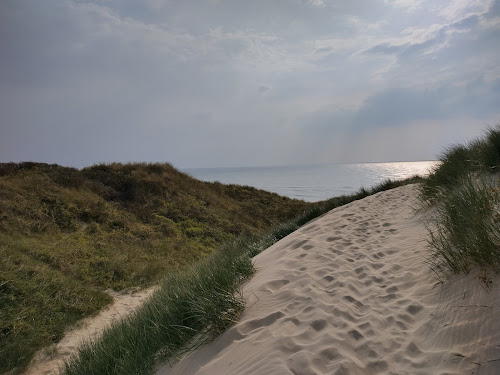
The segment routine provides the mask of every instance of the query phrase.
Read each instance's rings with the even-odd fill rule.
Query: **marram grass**
[[[394,182],[389,180],[369,190],[363,189],[353,195],[337,197],[317,204],[305,211],[294,220],[277,225],[269,232],[244,239],[241,238],[221,248],[217,252],[186,270],[169,276],[162,282],[161,287],[136,313],[106,330],[100,339],[86,344],[65,366],[63,375],[151,374],[156,364],[167,361],[214,338],[237,320],[245,303],[240,291],[241,283],[253,273],[253,268],[251,258],[313,219],[335,208],[378,192],[421,180],[417,178]]]
[[[496,271],[500,271],[500,213],[499,209],[500,197],[500,186],[498,176],[485,176],[477,177],[467,176],[436,206],[437,213],[428,225],[429,237],[432,253],[429,262],[433,269],[445,274],[450,271],[454,273],[468,272],[475,266],[492,269]]]
[[[79,351],[79,355],[68,362],[63,373],[68,375],[73,374],[99,375],[108,374],[142,374],[151,373],[156,362],[173,356],[188,345],[197,345],[214,337],[237,320],[244,304],[239,288],[242,282],[252,274],[253,270],[250,258],[242,251],[241,243],[235,242],[196,264],[184,272],[170,275],[163,281],[159,290],[133,315],[107,329],[99,340],[87,343]]]
[[[441,159],[441,163],[423,183],[421,198],[424,203],[436,206],[436,215],[427,223],[431,253],[428,262],[432,269],[439,275],[445,275],[452,273],[468,272],[475,267],[486,270],[500,271],[500,179],[498,174],[500,166],[500,127],[488,129],[483,139],[476,140],[467,145],[452,146],[446,150]]]
[[[23,372],[36,351],[58,342],[66,330],[81,319],[96,313],[113,300],[104,291],[110,288],[117,290],[141,288],[156,284],[175,270],[185,268],[215,251],[218,247],[243,235],[247,236],[270,229],[276,223],[292,219],[312,204],[279,196],[275,194],[245,186],[228,185],[198,181],[166,164],[117,164],[97,165],[81,170],[48,164],[26,162],[22,163],[0,163],[0,373],[18,374]]]

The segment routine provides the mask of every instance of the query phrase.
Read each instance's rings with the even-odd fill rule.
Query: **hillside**
[[[94,313],[110,302],[111,298],[104,291],[110,287],[116,290],[147,286],[155,283],[171,270],[188,265],[214,250],[217,246],[238,236],[251,234],[270,228],[273,224],[291,219],[312,205],[248,187],[201,182],[177,170],[168,164],[123,164],[96,165],[82,170],[39,163],[0,163],[0,373],[16,367],[20,369],[27,363],[36,350],[60,339],[65,328],[82,318]]]

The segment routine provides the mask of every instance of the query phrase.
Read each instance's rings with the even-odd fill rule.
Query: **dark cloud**
[[[353,120],[356,126],[367,127],[371,127],[383,125],[396,126],[412,121],[424,119],[439,118],[443,115],[443,110],[441,104],[446,94],[428,90],[424,91],[420,91],[405,89],[393,89],[371,97],[365,102],[362,108],[358,111]]]

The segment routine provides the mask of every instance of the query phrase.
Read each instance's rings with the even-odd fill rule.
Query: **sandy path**
[[[477,273],[453,278],[442,285],[424,263],[427,252],[425,239],[427,234],[419,216],[413,210],[417,188],[410,185],[378,194],[336,209],[308,224],[257,256],[254,261],[259,272],[243,287],[248,303],[241,320],[213,342],[192,353],[172,367],[168,364],[158,368],[157,375],[192,374],[222,375],[271,374],[500,374],[500,278],[496,277],[490,290],[486,291],[474,277]]]
[[[85,319],[75,328],[67,332],[63,338],[58,344],[42,350],[35,355],[25,375],[54,375],[59,374],[59,369],[64,365],[64,361],[70,358],[71,355],[77,352],[78,348],[83,342],[97,338],[103,331],[103,330],[114,322],[123,318],[130,314],[143,304],[153,293],[156,287],[147,289],[132,293],[125,293],[109,292],[114,300],[112,304],[104,309],[95,317]]]

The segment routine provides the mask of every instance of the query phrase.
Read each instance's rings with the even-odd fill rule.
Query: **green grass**
[[[2,373],[8,369],[12,369],[20,363],[25,363],[30,360],[34,349],[40,347],[41,343],[49,343],[56,342],[62,338],[66,327],[91,314],[108,304],[112,301],[111,297],[97,289],[83,284],[69,277],[62,275],[43,262],[32,259],[27,255],[14,251],[11,243],[2,239],[0,247],[0,325],[1,329],[0,354],[0,368]]]
[[[290,199],[249,187],[202,182],[178,171],[168,164],[120,164],[98,165],[81,170],[38,163],[0,163],[0,374],[11,370],[20,374],[36,351],[61,340],[64,330],[82,318],[94,314],[112,300],[104,291],[109,288],[119,290],[153,285],[171,273],[185,268],[210,254],[224,243],[267,230],[279,222],[293,218],[312,204]]]
[[[453,146],[446,150],[441,158],[441,163],[423,183],[421,197],[424,204],[436,206],[436,215],[428,222],[429,242],[432,254],[428,260],[431,267],[439,275],[446,275],[452,273],[468,272],[474,267],[500,272],[500,182],[498,173],[500,164],[500,127],[489,129],[483,138],[474,141],[467,145]]]
[[[130,317],[107,330],[101,339],[84,346],[66,367],[65,374],[149,374],[157,362],[174,357],[214,337],[238,319],[245,304],[240,292],[241,283],[253,273],[251,258],[311,220],[335,208],[375,193],[408,183],[421,182],[423,203],[436,206],[436,215],[428,225],[432,254],[428,261],[437,273],[466,272],[476,266],[500,271],[500,185],[498,177],[500,158],[500,128],[489,129],[484,137],[468,144],[451,147],[444,152],[439,166],[425,179],[416,178],[398,182],[387,181],[371,189],[361,189],[358,193],[312,204],[285,198],[249,187],[197,181],[166,164],[122,164],[99,165],[81,170],[37,163],[0,164],[0,372],[21,373],[36,350],[58,341],[66,328],[82,318],[96,313],[112,299],[103,290],[150,286],[163,280],[160,288],[149,302]]]
[[[120,164],[98,165],[81,170],[53,165],[27,162],[0,164],[0,373],[9,372],[15,374],[23,372],[35,352],[60,340],[65,330],[82,318],[95,314],[112,300],[104,290],[111,288],[118,290],[147,287],[170,277],[180,280],[185,269],[188,274],[216,271],[191,271],[191,265],[202,262],[224,244],[244,243],[244,257],[251,257],[313,218],[333,208],[373,193],[365,189],[352,196],[335,198],[315,204],[294,200],[249,187],[202,182],[178,171],[169,164]],[[235,272],[229,289],[208,288],[211,298],[218,299],[217,292],[229,300],[246,274]],[[233,319],[242,301],[236,297],[233,307],[206,307]],[[195,324],[186,331],[208,334],[205,315],[204,328]],[[175,318],[175,327],[188,326],[182,319]],[[179,281],[182,290],[190,290],[186,281]],[[387,182],[380,189],[390,188],[397,183]],[[173,353],[167,344],[159,352]],[[225,326],[224,322],[207,325],[214,328]],[[167,334],[176,338],[177,333],[167,330]],[[187,303],[195,306],[203,306],[197,301]],[[193,338],[183,331],[182,337]],[[149,322],[161,321],[154,317]]]
[[[432,267],[440,273],[446,273],[450,271],[454,273],[467,272],[474,266],[490,268],[498,272],[500,268],[500,214],[499,210],[500,196],[499,180],[498,176],[466,177],[450,192],[437,207],[437,214],[429,225],[430,243],[433,250],[432,255],[429,261]]]
[[[169,276],[163,282],[159,291],[132,316],[107,330],[99,340],[90,343],[80,349],[79,354],[67,362],[64,375],[147,374],[152,373],[154,365],[161,361],[165,361],[212,339],[237,320],[244,301],[239,290],[241,283],[253,273],[251,258],[313,219],[335,208],[375,193],[406,184],[422,181],[416,178],[395,182],[389,180],[369,190],[363,189],[353,195],[337,197],[314,205],[292,220],[278,225],[266,233],[235,241],[193,266],[185,272]]]
[[[438,163],[432,172],[425,180],[422,186],[422,199],[428,203],[433,203],[443,198],[465,179],[485,174],[493,174],[500,172],[499,168],[500,164],[500,127],[488,129],[485,133],[484,137],[473,141],[468,144],[461,144],[448,147],[439,158],[440,163]]]
[[[173,356],[188,345],[195,346],[214,337],[236,321],[244,305],[244,301],[239,290],[240,283],[252,274],[253,268],[249,257],[245,254],[243,245],[237,241],[182,272],[177,272],[170,275],[162,282],[161,287],[146,304],[130,317],[116,324],[105,332],[99,340],[89,343],[79,350],[79,356],[74,358],[67,364],[64,374],[100,374],[134,374],[151,373],[156,362]]]

